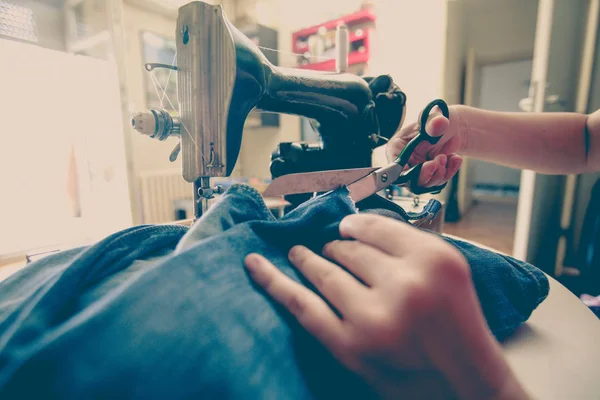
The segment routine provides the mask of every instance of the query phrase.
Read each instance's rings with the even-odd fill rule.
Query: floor
[[[477,242],[506,254],[512,254],[516,215],[517,209],[517,199],[489,198],[477,200],[476,204],[456,223],[450,223],[446,222],[444,225],[444,232],[458,237]]]

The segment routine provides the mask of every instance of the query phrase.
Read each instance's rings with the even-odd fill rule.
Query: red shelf
[[[306,69],[322,71],[335,71],[335,60],[328,60],[323,62],[300,65],[297,67],[301,69]],[[361,52],[356,51],[349,54],[348,59],[348,64],[353,65],[368,62],[369,58],[369,54],[367,51]]]
[[[309,46],[306,42],[313,35],[317,35],[320,29],[326,29],[329,34],[336,29],[338,25],[342,23],[349,27],[349,42],[353,43],[364,40],[364,51],[360,52],[356,50],[350,53],[348,57],[348,64],[352,65],[369,62],[370,48],[369,37],[370,29],[369,24],[363,24],[369,22],[374,22],[376,18],[372,10],[367,8],[357,12],[307,28],[298,31],[292,34],[292,42],[293,52],[297,54],[304,54],[310,51]],[[301,65],[297,68],[324,71],[335,71],[335,60],[326,60],[328,61],[317,62]],[[362,30],[359,35],[356,32],[360,26]],[[305,42],[305,44],[299,44],[299,42]]]
[[[309,46],[307,45],[303,46],[299,46],[297,47],[295,52],[299,54],[303,54],[309,50]]]
[[[356,35],[354,32],[350,33],[349,38],[349,42],[352,43],[361,40],[363,40],[368,36],[366,31],[364,29],[361,35]],[[296,49],[296,53],[300,54],[304,54],[304,53],[309,51],[309,46],[307,45],[303,45],[305,46],[298,46]]]
[[[315,26],[303,29],[294,33],[293,36],[294,44],[297,38],[302,37],[306,37],[311,35],[317,33],[320,27],[324,27],[328,30],[335,29],[339,23],[344,23],[349,26],[353,24],[360,23],[368,21],[375,21],[375,16],[371,9],[364,9],[352,14],[336,19],[328,21],[322,24],[316,25]]]
[[[356,41],[364,39],[367,35],[366,31],[363,28],[362,31],[361,35],[358,35],[354,32],[356,31],[352,31],[349,36],[349,42],[352,43]]]

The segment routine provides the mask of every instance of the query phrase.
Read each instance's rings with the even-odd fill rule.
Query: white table
[[[527,390],[538,399],[558,399],[600,400],[600,320],[573,294],[553,278],[549,277],[550,291],[548,297],[533,313],[529,320],[513,335],[502,343],[509,363]]]
[[[529,320],[510,337],[502,343],[507,360],[529,393],[537,399],[546,400],[600,400],[600,320],[574,295],[556,280],[548,276],[550,283],[549,294],[545,301],[534,311]],[[471,242],[485,249],[487,247]]]

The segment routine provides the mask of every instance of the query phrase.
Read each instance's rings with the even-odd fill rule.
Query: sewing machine
[[[199,218],[211,197],[223,190],[211,183],[211,178],[230,176],[239,155],[245,121],[250,111],[256,108],[264,111],[293,114],[311,118],[322,140],[320,144],[296,143],[281,143],[273,153],[270,168],[273,179],[291,173],[371,167],[372,150],[385,143],[402,123],[406,98],[390,77],[364,78],[346,73],[348,32],[344,25],[337,29],[338,51],[336,60],[337,72],[320,72],[298,69],[278,67],[271,64],[257,46],[230,23],[220,6],[197,1],[179,8],[176,30],[177,65],[147,64],[145,69],[172,68],[177,75],[179,115],[173,116],[161,108],[137,113],[132,119],[133,129],[158,141],[173,136],[180,137],[180,142],[171,155],[172,162],[181,153],[184,179],[194,185],[194,218]],[[299,194],[285,197],[294,204],[306,200],[306,195]]]

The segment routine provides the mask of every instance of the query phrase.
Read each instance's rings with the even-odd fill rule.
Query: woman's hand
[[[290,260],[336,310],[338,314],[317,294],[286,276],[267,260],[257,254],[246,257],[246,266],[253,280],[294,315],[302,326],[324,344],[340,362],[363,378],[383,397],[394,398],[412,395],[430,398],[447,398],[449,392],[465,399],[522,399],[526,398],[504,360],[500,347],[488,330],[472,283],[468,264],[458,251],[440,238],[389,218],[371,215],[352,215],[341,221],[340,230],[342,237],[356,240],[341,240],[327,244],[323,251],[329,261],[302,247],[294,247],[289,254]]]
[[[420,144],[416,149],[409,160],[409,167],[423,162],[427,162],[423,166],[419,180],[419,186],[428,187],[441,185],[450,180],[459,169],[462,163],[462,157],[455,153],[465,148],[465,133],[456,128],[459,124],[457,112],[450,106],[450,121],[443,116],[436,107],[431,113],[425,131],[432,136],[444,135],[440,141],[434,145],[425,142]],[[408,143],[412,139],[419,133],[419,122],[414,122],[402,128],[391,138],[386,148],[386,154],[389,161],[393,161]]]

